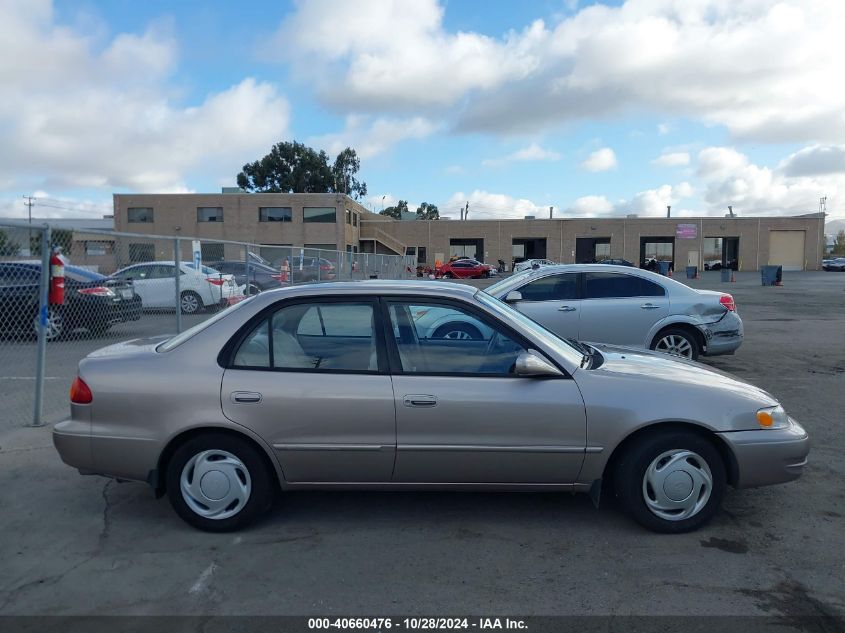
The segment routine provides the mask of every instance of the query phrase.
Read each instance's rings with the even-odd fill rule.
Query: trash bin
[[[686,275],[687,279],[693,279],[697,278],[698,273],[698,269],[697,266],[687,266],[686,269]]]
[[[658,264],[659,268],[659,272],[661,275],[668,276],[671,262],[667,261],[659,261]]]
[[[721,271],[721,281],[724,282],[730,282],[731,280],[732,273],[732,269],[728,268],[722,268]]]
[[[770,286],[781,285],[782,279],[782,266],[778,265],[766,265],[761,267],[761,278],[763,286]]]

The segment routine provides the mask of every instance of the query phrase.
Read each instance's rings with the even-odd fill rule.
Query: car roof
[[[269,302],[277,300],[283,296],[322,296],[339,294],[344,295],[385,295],[396,294],[423,295],[439,298],[470,298],[479,291],[475,288],[468,285],[446,282],[418,280],[362,280],[354,281],[314,283],[296,285],[265,291],[256,296],[255,300],[265,300]]]
[[[595,263],[593,264],[558,264],[542,267],[538,269],[524,272],[529,272],[528,279],[532,275],[538,278],[558,273],[568,272],[572,273],[577,272],[615,272],[642,277],[663,285],[669,284],[680,289],[686,289],[694,292],[696,290],[682,283],[659,274],[655,272],[635,267],[620,265]]]

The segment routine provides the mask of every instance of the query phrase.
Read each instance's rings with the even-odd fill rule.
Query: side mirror
[[[516,290],[512,290],[505,296],[504,301],[507,303],[513,303],[518,302],[523,300],[521,292]]]
[[[531,350],[520,353],[517,357],[515,363],[515,374],[524,377],[563,376],[562,372],[546,360]]]

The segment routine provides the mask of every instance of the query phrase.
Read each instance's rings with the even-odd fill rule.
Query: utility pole
[[[35,196],[28,196],[24,195],[23,198],[27,201],[24,203],[28,208],[29,237],[28,246],[28,251],[31,255],[32,247],[32,208],[34,204]]]
[[[825,196],[820,198],[819,207],[820,214],[821,213],[826,213],[826,202],[827,196]]]

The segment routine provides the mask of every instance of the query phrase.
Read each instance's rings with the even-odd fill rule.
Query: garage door
[[[771,265],[782,265],[784,270],[803,270],[805,261],[804,249],[805,237],[805,231],[788,231],[774,230],[770,232],[769,259],[768,263]]]

